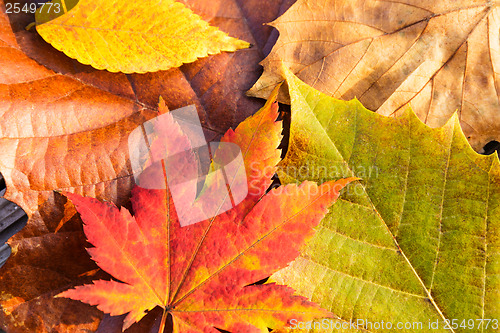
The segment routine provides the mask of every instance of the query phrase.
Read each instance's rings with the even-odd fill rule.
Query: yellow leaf
[[[47,42],[70,57],[99,69],[106,69],[111,72],[137,73],[152,72],[180,66],[185,63],[193,62],[200,58],[226,51],[233,51],[249,47],[248,43],[231,37],[204,21],[184,5],[173,0],[146,0],[138,2],[114,0],[110,1],[98,0],[53,0],[40,8],[36,13],[37,31]]]

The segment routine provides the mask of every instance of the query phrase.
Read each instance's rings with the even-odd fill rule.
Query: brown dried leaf
[[[472,145],[477,151],[492,139],[500,140],[500,10],[498,1],[482,0],[438,1],[417,0],[380,1],[300,0],[272,24],[281,32],[280,38],[270,54],[263,62],[265,72],[249,93],[253,96],[266,98],[277,83],[283,81],[278,69],[281,61],[306,83],[331,96],[346,100],[356,97],[368,108],[384,115],[398,116],[410,104],[421,120],[433,127],[442,126],[457,109],[463,130]],[[281,100],[286,101],[288,97],[282,93]]]

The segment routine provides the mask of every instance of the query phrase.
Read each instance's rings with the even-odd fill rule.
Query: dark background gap
[[[6,191],[6,184],[2,175],[0,173],[0,268],[4,265],[11,253],[10,245],[6,244],[7,240],[23,228],[26,224],[28,220],[28,217],[22,209],[17,205],[3,198]]]
[[[492,154],[493,152],[497,151],[497,154],[500,150],[500,142],[494,140],[489,142],[483,147],[483,152],[482,150],[481,154],[488,155]]]

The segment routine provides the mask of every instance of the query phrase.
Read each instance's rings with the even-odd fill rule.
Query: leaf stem
[[[33,22],[31,23],[25,27],[25,30],[29,31],[32,27],[36,26],[36,22]]]
[[[162,319],[161,320],[159,331],[158,333],[162,333],[164,332],[167,316],[168,316],[167,307],[165,307],[163,311]]]
[[[61,0],[61,3],[64,13],[67,13],[67,9],[66,5],[65,0]]]

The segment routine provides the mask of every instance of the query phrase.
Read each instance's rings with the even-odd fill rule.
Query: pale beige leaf
[[[482,0],[441,1],[419,0],[381,1],[300,0],[282,16],[272,23],[280,32],[280,38],[270,54],[263,62],[265,73],[249,92],[252,96],[267,97],[272,89],[282,78],[277,69],[281,60],[302,80],[322,92],[337,98],[348,100],[357,97],[367,108],[384,115],[398,116],[411,104],[420,119],[432,127],[443,125],[453,112],[458,110],[460,121],[465,133],[473,147],[478,151],[490,140],[500,140],[500,11],[498,1]],[[280,101],[289,101],[284,89]]]

